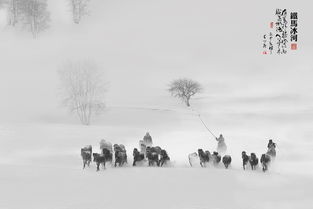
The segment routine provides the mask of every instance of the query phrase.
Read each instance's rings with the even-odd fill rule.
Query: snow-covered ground
[[[138,208],[191,209],[273,209],[312,209],[313,177],[313,106],[312,81],[313,31],[311,26],[312,14],[310,1],[279,1],[272,7],[273,1],[252,2],[247,0],[220,2],[184,0],[171,0],[149,1],[145,0],[91,1],[91,14],[78,25],[73,25],[65,3],[61,0],[49,0],[52,21],[50,29],[39,36],[38,40],[33,40],[27,32],[5,26],[5,13],[0,10],[0,65],[0,183],[0,209],[91,209],[109,208],[116,209]],[[67,60],[92,60],[104,71],[108,87],[106,98],[107,107],[104,113],[93,119],[91,126],[81,126],[75,116],[71,116],[60,106],[57,69]],[[299,26],[301,33],[300,50],[285,56],[260,56],[261,38],[276,8],[281,5],[299,11],[301,19]],[[96,173],[95,164],[83,171],[79,148],[91,144],[97,151],[100,139],[126,145],[130,164],[122,168],[108,167]],[[188,154],[200,149],[216,150],[216,141],[199,121],[198,113],[216,135],[224,133],[229,153],[233,159],[232,166],[227,170],[222,167],[189,167]],[[172,161],[170,166],[162,168],[132,167],[132,151],[148,130],[152,136],[154,144],[166,149]],[[195,111],[187,108],[166,91],[168,83],[174,78],[187,77],[199,81],[205,89],[190,102]],[[266,151],[267,141],[271,137],[277,144],[277,158],[266,174],[261,171],[241,170],[241,151],[254,152],[259,156]]]
[[[313,203],[311,196],[313,187],[311,143],[299,140],[295,142],[292,137],[277,139],[278,147],[278,156],[275,162],[267,173],[263,173],[260,168],[256,171],[242,170],[240,157],[241,151],[255,152],[259,155],[265,152],[266,138],[256,136],[264,136],[268,129],[273,129],[274,125],[259,124],[262,128],[255,129],[255,133],[248,131],[255,124],[244,124],[246,120],[241,119],[242,123],[234,123],[224,127],[229,151],[233,158],[232,166],[227,170],[221,166],[216,168],[212,166],[205,168],[198,166],[191,168],[188,163],[187,155],[200,147],[214,151],[216,144],[214,140],[205,129],[197,117],[188,111],[165,111],[147,108],[141,109],[127,108],[112,108],[105,113],[103,121],[98,120],[96,124],[88,127],[70,124],[44,123],[37,124],[25,123],[6,125],[1,126],[1,159],[0,176],[1,186],[0,190],[1,196],[0,208],[9,209],[29,208],[34,209],[40,208],[55,209],[113,208],[200,208],[248,208],[300,208],[309,209]],[[80,155],[80,147],[91,143],[98,152],[98,144],[101,138],[109,140],[113,143],[122,143],[126,145],[130,160],[130,164],[122,168],[114,168],[108,165],[106,170],[97,171],[93,163],[90,168],[83,170]],[[173,162],[170,166],[162,168],[149,168],[145,166],[133,168],[131,164],[132,149],[138,146],[138,142],[143,136],[147,129],[141,127],[148,127],[153,138],[154,144],[166,148]],[[232,120],[230,116],[223,119]]]
[[[5,167],[1,173],[1,208],[42,208],[53,209],[108,208],[174,208],[190,208],[194,209],[211,208],[241,208],[245,209],[274,208],[301,208],[308,209],[312,206],[311,190],[313,183],[312,178],[281,175],[273,173],[265,174],[258,172],[243,172],[239,170],[233,170],[189,168],[126,168],[108,169],[103,172],[95,173],[94,169],[83,171],[78,168],[71,168],[47,166],[11,166]]]

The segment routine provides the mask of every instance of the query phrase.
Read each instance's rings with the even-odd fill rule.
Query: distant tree
[[[47,0],[19,0],[22,2],[21,5],[23,23],[27,28],[28,26],[34,38],[36,38],[40,32],[48,28],[49,27],[50,15],[49,11],[47,9]]]
[[[72,11],[73,19],[74,23],[79,24],[81,20],[82,17],[89,14],[88,9],[88,5],[90,0],[69,0],[70,2],[71,7]]]
[[[63,101],[64,105],[68,107],[70,111],[76,113],[80,120],[83,125],[90,125],[91,116],[104,110],[105,106],[104,100],[104,96],[106,91],[105,85],[101,71],[97,68],[95,64],[90,62],[83,62],[71,63],[69,62],[62,67],[59,71],[60,78],[63,95],[64,96]]]
[[[18,23],[22,12],[21,10],[22,2],[24,0],[1,0],[0,5],[2,2],[2,5],[7,4],[8,18],[8,24],[12,26],[14,26]]]
[[[190,101],[191,97],[200,92],[202,89],[201,85],[196,81],[194,81],[190,79],[178,79],[171,82],[168,90],[171,94],[171,95],[180,99],[189,107],[190,105]]]

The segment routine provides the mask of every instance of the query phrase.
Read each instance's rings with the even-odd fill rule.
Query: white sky
[[[148,1],[144,0],[91,1],[90,16],[85,18],[80,26],[72,24],[68,5],[62,0],[49,0],[52,21],[50,29],[41,35],[38,40],[33,40],[29,34],[19,29],[14,30],[3,25],[5,14],[0,12],[0,22],[2,26],[0,33],[0,54],[2,66],[0,70],[0,92],[5,101],[0,106],[4,115],[9,112],[20,116],[22,112],[30,115],[45,114],[58,111],[57,90],[57,69],[65,60],[88,59],[95,61],[104,71],[110,88],[107,97],[108,105],[170,105],[165,89],[169,81],[178,77],[191,77],[198,80],[205,85],[206,90],[202,96],[214,96],[226,98],[236,97],[240,98],[261,97],[265,101],[275,97],[293,104],[296,96],[299,107],[313,111],[311,78],[313,74],[312,56],[313,52],[312,2],[307,0],[295,1],[288,0],[280,1],[261,1],[241,0],[237,1],[171,0]],[[262,34],[268,30],[268,23],[275,20],[274,12],[276,8],[285,8],[289,11],[299,11],[299,50],[284,56],[267,56],[261,55]]]

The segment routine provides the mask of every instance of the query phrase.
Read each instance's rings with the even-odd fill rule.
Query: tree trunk
[[[17,24],[18,12],[18,8],[17,1],[15,0],[11,0],[10,5],[9,24],[13,26],[15,26],[16,22]]]
[[[80,12],[80,7],[79,3],[75,2],[72,3],[73,5],[72,4],[73,8],[73,19],[74,23],[79,24],[80,22],[80,15],[81,17]]]
[[[190,106],[190,101],[189,103],[190,99],[191,98],[187,98],[186,100],[186,104],[189,108]]]

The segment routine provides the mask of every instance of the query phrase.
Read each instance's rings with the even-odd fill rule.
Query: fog
[[[177,77],[191,77],[198,80],[207,86],[203,95],[208,96],[265,99],[275,97],[279,104],[279,98],[295,96],[299,99],[292,99],[289,110],[295,108],[300,111],[312,111],[312,87],[309,80],[312,75],[312,30],[310,26],[312,15],[309,11],[310,2],[281,1],[284,8],[299,12],[299,50],[290,52],[285,56],[261,56],[261,38],[270,21],[274,19],[275,4],[267,2],[252,3],[248,1],[225,2],[211,4],[205,1],[192,2],[183,0],[178,3],[174,1],[164,2],[146,2],[142,1],[130,2],[119,1],[115,2],[104,1],[100,3],[93,2],[89,16],[84,18],[80,26],[72,25],[68,5],[61,1],[50,1],[51,17],[50,29],[43,33],[37,40],[33,40],[30,34],[20,29],[13,29],[7,26],[2,26],[1,39],[2,56],[1,85],[1,93],[6,100],[1,105],[1,110],[10,118],[15,116],[22,117],[23,113],[34,116],[59,112],[57,97],[58,80],[57,69],[66,61],[83,59],[92,60],[98,64],[105,73],[109,86],[107,102],[110,105],[122,105],[129,102],[139,106],[146,103],[153,105],[167,105],[163,98],[168,96],[166,90],[168,82]]]
[[[0,208],[21,208],[20,204],[13,201],[18,196],[23,196],[24,208],[85,208],[89,206],[102,207],[99,201],[99,184],[123,186],[128,180],[108,182],[105,171],[109,177],[142,174],[144,179],[139,186],[145,187],[145,181],[154,182],[155,188],[162,189],[167,181],[174,182],[168,191],[174,198],[165,197],[165,202],[159,202],[154,207],[182,208],[204,208],[211,203],[215,208],[231,208],[233,204],[239,208],[310,208],[312,201],[309,196],[312,183],[312,156],[313,87],[311,83],[313,74],[313,51],[312,2],[305,0],[292,1],[286,0],[252,2],[248,0],[227,1],[183,0],[167,0],[151,1],[143,0],[91,1],[89,15],[83,18],[80,24],[73,23],[68,4],[62,0],[48,0],[51,16],[50,27],[34,39],[29,31],[19,27],[14,28],[7,25],[5,10],[0,10],[0,94],[2,98],[0,105],[0,163],[4,172],[0,172],[0,179],[5,199]],[[71,114],[61,103],[58,70],[68,61],[86,61],[94,62],[103,72],[107,86],[105,112],[93,118],[90,127],[82,126],[76,116]],[[150,131],[156,144],[166,148],[170,154],[174,167],[150,173],[155,170],[126,168],[119,170],[109,168],[97,175],[93,166],[85,172],[81,172],[80,147],[90,144],[97,148],[100,139],[105,138],[112,142],[125,144],[131,160],[132,151],[146,131]],[[191,78],[203,84],[203,91],[191,99],[191,105],[201,116],[210,129],[216,134],[223,133],[233,160],[232,168],[228,171],[211,168],[207,170],[188,170],[187,155],[201,147],[213,151],[216,147],[216,142],[199,121],[197,114],[167,92],[168,84],[175,78]],[[262,35],[269,31],[269,22],[275,21],[275,8],[285,8],[289,11],[297,11],[299,15],[298,51],[289,50],[287,55],[262,55]],[[256,152],[258,156],[265,152],[267,141],[272,137],[278,145],[278,159],[265,176],[261,171],[242,173],[240,151]],[[202,199],[204,193],[199,190],[196,195],[182,189],[182,185],[187,181],[190,188],[196,190],[201,185],[209,187],[217,177],[226,183],[221,188],[230,192],[225,195],[231,200],[220,205],[220,198]],[[20,191],[15,195],[14,188],[34,185],[33,192],[46,191],[41,200],[31,204],[32,197]],[[92,187],[91,198],[80,205],[74,201],[83,199],[85,193],[78,192],[77,184],[87,188],[90,178]],[[127,202],[114,207],[114,198],[118,191],[105,193],[113,199],[107,203],[111,208],[124,208]],[[64,176],[67,181],[64,192],[58,193],[58,184]],[[129,201],[136,198],[130,190],[121,195]],[[171,202],[178,200],[181,193],[185,200],[177,206]],[[154,198],[145,196],[144,202],[148,204]],[[20,166],[25,170],[25,177],[17,170]],[[207,175],[212,177],[211,181],[203,182]],[[241,195],[249,195],[247,204]],[[128,185],[134,187],[138,184],[134,181]],[[40,176],[40,183],[36,183],[36,176]],[[70,191],[72,196],[63,199]],[[212,198],[216,194],[208,190]],[[134,208],[138,202],[130,202]],[[264,196],[263,190],[270,192]],[[52,180],[45,182],[46,177]],[[192,183],[196,175],[197,181]]]

